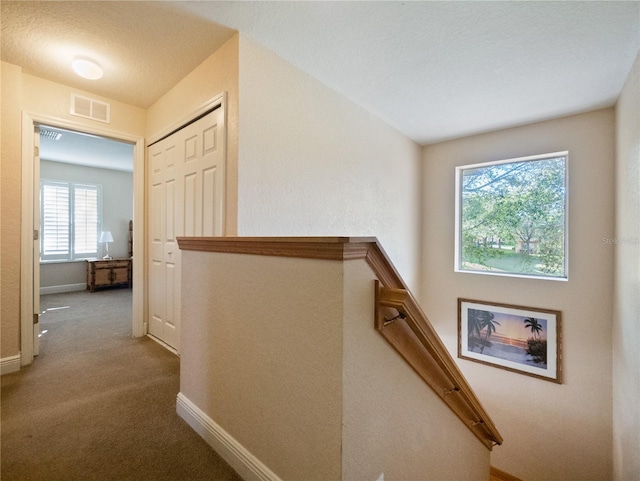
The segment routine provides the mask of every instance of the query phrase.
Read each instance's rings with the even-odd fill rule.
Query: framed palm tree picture
[[[558,383],[562,383],[561,315],[560,311],[458,298],[458,357]]]

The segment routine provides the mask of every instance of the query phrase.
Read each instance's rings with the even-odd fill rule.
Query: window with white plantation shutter
[[[98,191],[97,186],[77,185],[74,188],[74,223],[73,221],[74,240],[73,247],[74,257],[85,257],[89,256],[93,257],[97,256],[98,238]]]
[[[95,185],[43,180],[41,184],[41,260],[72,260],[96,257],[98,252],[98,233],[100,228],[101,196],[101,186]]]
[[[43,182],[41,188],[41,255],[42,259],[68,259],[70,252],[70,208],[69,185],[64,183],[47,182]]]

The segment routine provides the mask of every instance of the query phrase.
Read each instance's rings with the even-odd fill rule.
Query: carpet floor
[[[179,390],[179,358],[149,338],[132,338],[131,333],[131,290],[119,289],[94,292],[78,292],[48,295],[41,298],[41,332],[40,353],[32,365],[1,377],[0,474],[2,481],[71,481],[78,480],[195,481],[204,480],[241,481],[240,477],[176,414],[176,396]]]

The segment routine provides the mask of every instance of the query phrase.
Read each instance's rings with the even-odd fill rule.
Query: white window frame
[[[45,179],[41,179],[40,186],[40,262],[68,262],[88,259],[97,257],[99,250],[99,234],[101,230],[102,222],[102,186],[98,184],[82,182],[75,182]],[[44,225],[45,219],[44,192],[45,186],[53,186],[66,188],[68,192],[68,209],[67,216],[68,240],[67,251],[63,253],[49,254],[45,254],[45,243],[46,237]],[[76,225],[75,224],[75,195],[76,189],[82,188],[95,190],[97,194],[97,201],[96,242],[95,249],[90,252],[77,253],[75,234]]]
[[[455,250],[454,272],[502,276],[542,279],[560,281],[568,281],[569,267],[569,151],[558,152],[503,160],[460,166],[456,167],[455,176]],[[463,179],[465,172],[497,165],[525,162],[532,162],[551,159],[564,157],[564,203],[563,248],[564,252],[563,271],[561,275],[536,274],[502,271],[473,269],[462,266],[462,248],[463,234],[462,230],[463,194]]]

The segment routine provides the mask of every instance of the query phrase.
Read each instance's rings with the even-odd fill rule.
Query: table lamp
[[[102,243],[106,244],[106,255],[102,259],[109,260],[113,258],[109,255],[109,249],[108,247],[109,243],[114,242],[114,240],[111,232],[109,231],[102,231],[100,237],[99,242]]]

